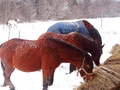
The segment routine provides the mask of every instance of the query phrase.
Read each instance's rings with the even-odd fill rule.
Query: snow
[[[105,45],[103,49],[103,53],[100,59],[100,62],[103,63],[111,54],[109,53],[112,47],[113,46],[117,43],[120,44],[119,35],[120,37],[120,27],[119,23],[120,19],[119,17],[117,18],[106,18],[100,19],[102,18],[90,19],[85,19],[87,20],[96,27],[101,35],[102,39],[102,40]],[[79,76],[81,75],[77,76],[77,71],[72,72],[74,73],[68,74],[67,74],[69,71],[69,64],[65,63],[63,63],[56,69],[54,77],[54,81],[53,85],[48,88],[50,90],[72,90],[77,86],[78,86],[83,82],[85,81]],[[42,90],[42,70],[34,72],[26,73],[27,72],[22,72],[16,69],[15,70],[11,76],[11,80],[16,88],[16,90]],[[13,38],[18,37],[20,31],[20,38],[25,39],[36,40],[42,33],[46,32],[49,27],[59,21],[49,21],[47,22],[26,23],[22,23],[18,24],[17,30],[16,28],[11,28],[10,33],[10,39]],[[8,40],[9,30],[7,26],[5,25],[0,25],[0,44]],[[4,80],[3,77],[1,67],[0,69],[0,85],[2,85]],[[5,87],[0,86],[0,90],[9,90],[9,86]],[[71,21],[73,21],[72,19]]]

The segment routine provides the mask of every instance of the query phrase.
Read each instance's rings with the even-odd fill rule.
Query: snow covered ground
[[[105,45],[103,49],[103,53],[101,57],[100,62],[103,63],[110,55],[110,53],[109,53],[112,47],[113,46],[117,43],[120,44],[120,28],[119,21],[120,23],[120,18],[103,18],[102,20],[99,18],[95,19],[85,19],[87,20],[97,28],[101,35],[103,42]],[[77,71],[74,71],[74,72],[70,74],[66,74],[69,70],[68,71],[69,64],[62,63],[58,68],[57,68],[55,72],[54,81],[53,85],[49,87],[49,90],[73,90],[76,86],[81,85],[79,84],[84,81],[83,80],[80,76],[77,76]],[[11,81],[12,81],[16,88],[16,90],[42,90],[42,71],[38,71],[29,73],[22,72],[16,69],[13,73],[11,77]],[[28,23],[24,23],[18,24],[18,28],[16,29],[13,28],[9,31],[11,31],[10,36],[10,38],[13,38],[18,37],[20,30],[20,38],[26,39],[30,39],[34,40],[38,38],[41,34],[47,31],[48,27],[57,22],[59,21],[47,21],[49,22],[44,22]],[[4,25],[0,25],[0,44],[8,40],[8,34],[9,30],[7,26]],[[0,67],[0,84],[1,86],[2,85],[4,80],[3,81],[2,71]],[[1,90],[9,90],[9,88],[7,87],[1,87],[0,85],[0,89]]]

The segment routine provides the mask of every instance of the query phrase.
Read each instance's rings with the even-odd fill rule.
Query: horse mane
[[[73,45],[68,42],[65,41],[57,38],[53,38],[52,36],[46,36],[45,39],[50,40],[50,41],[58,43],[58,44],[66,46],[66,48],[75,49],[85,53],[86,55],[86,51],[85,51],[81,49],[76,46]]]
[[[78,37],[81,38],[81,43],[82,41],[84,45],[88,45],[86,47],[92,50],[93,52],[94,50],[95,49],[96,49],[99,50],[100,50],[97,45],[92,38],[87,37],[79,33],[76,33],[76,35],[74,35],[76,38],[77,40]],[[93,50],[92,48],[93,48],[95,48]],[[84,39],[84,40],[83,41],[83,39]],[[91,46],[92,46],[93,47],[91,47]]]
[[[90,24],[87,20],[82,20],[84,24],[89,31],[91,35],[89,36],[92,36],[94,38],[98,38],[99,42],[98,46],[99,45],[100,48],[102,45],[102,40],[100,35],[97,29],[95,28],[94,27],[94,26]]]
[[[69,34],[76,36],[76,37],[81,36],[83,36],[80,38],[87,38],[85,39],[89,40],[93,42],[94,41],[93,38],[89,37],[77,32],[70,32]]]

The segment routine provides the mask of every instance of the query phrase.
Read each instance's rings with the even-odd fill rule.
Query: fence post
[[[8,33],[8,41],[10,39],[10,35],[11,29],[8,25],[9,30]]]
[[[19,29],[19,33],[18,38],[20,38],[21,29],[20,31]]]
[[[101,15],[101,30],[103,27],[103,12]]]

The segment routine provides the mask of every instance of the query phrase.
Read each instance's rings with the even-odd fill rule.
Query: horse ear
[[[101,47],[101,50],[105,45],[104,43]]]

